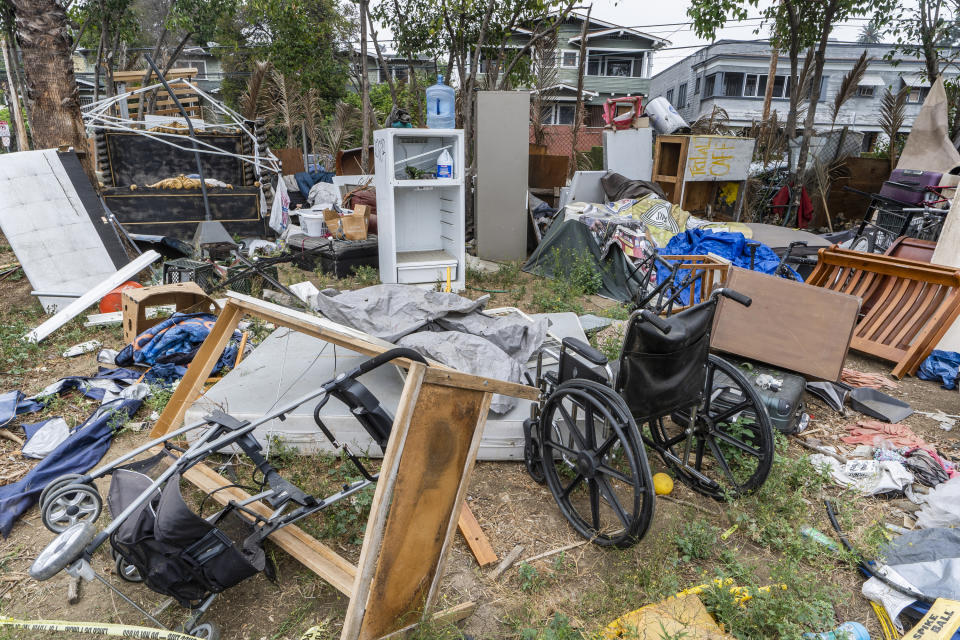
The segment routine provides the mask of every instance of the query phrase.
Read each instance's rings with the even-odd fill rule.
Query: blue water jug
[[[455,116],[455,92],[453,88],[444,84],[442,75],[438,75],[438,80],[436,84],[428,87],[426,91],[427,114],[426,123],[428,128],[437,129],[452,129],[456,127]]]
[[[805,633],[803,637],[807,639],[832,640],[870,640],[870,635],[867,629],[861,624],[857,622],[846,622],[833,631],[820,633]]]

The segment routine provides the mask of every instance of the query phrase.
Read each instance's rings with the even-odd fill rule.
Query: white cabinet
[[[383,129],[374,132],[375,185],[377,192],[377,214],[380,278],[383,283],[401,283],[433,286],[440,281],[445,285],[449,275],[452,291],[463,290],[465,277],[464,148],[462,130],[432,129]],[[446,150],[453,159],[452,178],[436,178],[437,159]]]

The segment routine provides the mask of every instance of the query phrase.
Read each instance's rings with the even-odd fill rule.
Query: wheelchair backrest
[[[616,387],[637,419],[661,416],[676,410],[698,404],[703,398],[711,330],[716,304],[714,299],[673,315],[665,320],[672,328],[666,335],[636,313],[629,320],[622,351]]]

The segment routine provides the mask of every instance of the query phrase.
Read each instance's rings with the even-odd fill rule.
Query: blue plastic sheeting
[[[960,353],[935,349],[928,358],[922,363],[917,372],[917,377],[924,380],[941,381],[943,389],[952,390],[956,388],[958,377],[960,377]]]
[[[122,366],[134,364],[148,366],[163,364],[180,365],[176,372],[180,378],[186,370],[183,366],[191,361],[216,322],[216,316],[209,314],[185,314],[177,313],[140,334],[115,357],[115,364]],[[225,349],[213,371],[217,372],[224,366],[231,366],[235,361],[241,334],[235,331],[231,342]]]
[[[664,259],[669,260],[671,255],[705,255],[711,253],[730,261],[734,266],[749,270],[751,266],[751,251],[746,237],[740,232],[721,232],[699,229],[689,229],[672,237],[664,248],[658,252]],[[774,275],[781,260],[770,247],[761,243],[757,243],[752,270],[771,275]],[[671,271],[662,265],[658,265],[657,279],[659,284],[669,277]],[[700,283],[698,279],[695,284],[694,303],[700,302]],[[682,270],[677,275],[678,284],[689,273]],[[789,269],[796,280],[803,280],[793,269]],[[689,295],[686,295],[683,304],[689,304]]]
[[[36,503],[42,490],[53,480],[67,473],[84,473],[92,469],[109,449],[114,432],[114,425],[134,415],[141,405],[143,400],[119,399],[103,405],[85,422],[74,430],[71,435],[18,482],[0,487],[0,535],[7,538],[15,521],[32,506]]]

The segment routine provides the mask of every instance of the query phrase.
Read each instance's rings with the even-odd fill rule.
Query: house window
[[[673,104],[673,99],[674,91],[675,90],[671,89],[666,92],[665,97],[667,101],[668,102],[672,104]]]
[[[560,66],[566,68],[574,68],[578,67],[579,59],[579,52],[575,51],[560,51]]]
[[[601,57],[589,57],[587,64],[587,75],[596,76],[600,76],[601,64]]]
[[[911,87],[907,99],[907,103],[921,103],[926,97],[930,89],[926,87]]]
[[[874,97],[875,93],[875,86],[857,86],[856,97],[870,98]]]
[[[744,73],[725,73],[723,77],[723,96],[743,96]]]
[[[687,99],[687,85],[688,84],[684,83],[679,86],[678,91],[677,98],[678,106],[682,108],[686,107]]]
[[[700,93],[701,83],[701,79],[698,75],[695,80],[694,95],[699,95]]]
[[[202,60],[193,60],[185,59],[179,61],[177,65],[180,68],[196,68],[198,72],[196,76],[201,78],[206,77],[206,61]]]
[[[397,66],[392,68],[392,73],[395,81],[400,82],[406,82],[408,78],[408,74],[409,70],[405,67]]]
[[[774,78],[772,93],[773,98],[789,98],[790,92],[790,86],[789,77],[779,75]]]
[[[767,82],[768,76],[765,74],[746,74],[744,91],[743,95],[749,97],[764,97],[766,92]]]
[[[611,58],[607,60],[606,69],[606,76],[613,77],[629,77],[632,75],[633,63],[632,59],[626,58]]]
[[[603,119],[603,106],[599,105],[587,105],[585,117],[587,127],[602,127],[606,124]]]
[[[555,106],[555,115],[553,124],[564,125],[573,125],[575,117],[575,106],[573,105],[560,104]]]
[[[713,74],[706,76],[705,80],[704,93],[704,97],[707,98],[711,97],[715,95],[716,79],[717,74]]]

